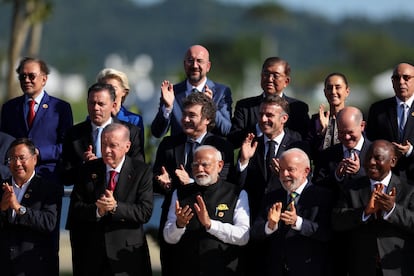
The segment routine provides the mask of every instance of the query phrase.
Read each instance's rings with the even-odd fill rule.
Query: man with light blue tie
[[[397,165],[393,171],[401,177],[406,178],[410,181],[414,181],[414,156],[413,152],[414,138],[414,107],[413,103],[414,99],[414,65],[407,63],[400,63],[394,69],[391,78],[395,96],[382,100],[372,104],[369,110],[366,132],[367,136],[371,141],[379,139],[384,139],[390,141],[397,147],[398,151],[401,156],[398,161]]]
[[[170,128],[172,136],[183,132],[180,123],[183,109],[183,105],[184,98],[195,91],[204,93],[212,99],[216,105],[217,110],[215,120],[216,127],[212,130],[212,133],[221,136],[226,136],[229,132],[231,127],[232,105],[232,98],[230,88],[222,84],[217,83],[207,78],[207,74],[210,70],[211,66],[208,49],[200,45],[193,45],[187,51],[184,58],[184,68],[187,79],[175,85],[166,80],[163,81],[161,87],[161,96],[159,109],[151,125],[151,132],[154,137],[160,138],[166,134]]]

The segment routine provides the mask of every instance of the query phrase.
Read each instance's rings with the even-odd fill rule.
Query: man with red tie
[[[102,157],[85,163],[82,167],[72,193],[66,228],[70,231],[74,275],[117,275],[121,273],[128,275],[151,275],[151,268],[148,247],[144,233],[143,226],[151,217],[153,205],[152,178],[151,168],[142,161],[133,159],[126,155],[130,148],[131,143],[129,139],[130,135],[128,127],[122,124],[112,123],[105,127],[102,133],[101,142]]]

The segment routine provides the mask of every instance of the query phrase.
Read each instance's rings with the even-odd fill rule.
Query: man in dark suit
[[[151,275],[151,269],[148,246],[142,224],[148,222],[152,213],[153,201],[151,168],[141,161],[133,159],[126,155],[131,146],[129,129],[123,124],[113,123],[106,126],[102,134],[102,157],[85,163],[80,172],[72,193],[68,216],[67,227],[70,232],[74,275]]]
[[[162,234],[162,230],[166,221],[173,191],[180,186],[194,183],[191,167],[192,153],[198,146],[205,145],[211,145],[218,149],[221,153],[223,158],[224,164],[219,177],[224,180],[230,180],[233,173],[234,154],[232,145],[224,139],[209,132],[214,126],[214,121],[216,109],[214,102],[207,96],[202,93],[192,93],[183,101],[183,112],[181,121],[183,133],[173,136],[164,137],[157,150],[155,162],[153,167],[154,179],[154,191],[164,195],[159,231],[160,247],[160,253],[163,275],[169,275],[171,265],[171,246],[165,243]]]
[[[290,66],[286,61],[278,57],[269,57],[263,63],[261,75],[261,86],[263,90],[262,94],[258,96],[243,99],[237,102],[232,120],[232,127],[227,139],[234,144],[235,149],[240,147],[248,133],[253,133],[258,137],[262,135],[257,123],[260,119],[259,110],[260,104],[265,97],[269,95],[277,95],[283,98],[289,103],[290,115],[286,125],[290,129],[299,132],[304,140],[308,132],[310,120],[308,112],[309,108],[307,104],[303,102],[285,95],[282,91],[290,84]]]
[[[57,210],[57,186],[34,173],[38,158],[38,154],[33,142],[26,138],[21,138],[14,141],[10,146],[8,153],[8,161],[12,178],[4,179],[0,193],[1,200],[0,227],[0,259],[2,275],[41,275],[50,276],[58,275],[59,271],[56,252],[55,238],[52,233],[56,226],[58,217]]]
[[[186,80],[175,85],[166,80],[164,80],[161,86],[161,95],[159,109],[151,125],[151,132],[154,137],[159,138],[163,136],[171,129],[171,135],[175,135],[182,132],[181,126],[182,104],[185,97],[194,92],[201,92],[209,96],[214,101],[217,110],[215,120],[215,127],[212,131],[215,135],[225,136],[229,133],[231,126],[232,104],[232,98],[230,88],[222,84],[217,83],[207,78],[207,74],[210,70],[211,66],[208,49],[200,45],[193,45],[187,51],[184,58],[184,68],[187,78]]]
[[[414,256],[414,188],[403,181],[391,171],[397,162],[396,150],[390,142],[385,140],[378,140],[373,142],[368,151],[364,165],[367,176],[356,181],[347,189],[343,193],[336,208],[334,208],[332,219],[334,229],[348,234],[350,238],[347,247],[342,249],[348,253],[349,276],[375,276],[380,275],[389,276],[414,275],[414,266],[413,262]]]
[[[317,276],[330,275],[330,262],[328,246],[330,235],[330,217],[332,209],[332,203],[329,191],[314,185],[306,179],[310,172],[310,161],[306,153],[299,149],[294,148],[283,152],[279,159],[280,170],[279,174],[283,189],[276,190],[266,195],[262,209],[262,213],[256,220],[252,228],[251,235],[252,239],[264,240],[267,245],[267,250],[263,250],[258,253],[266,272],[257,275],[282,275],[297,276],[308,275]]]
[[[101,156],[100,143],[101,133],[104,127],[112,123],[120,123],[124,124],[129,128],[131,145],[127,155],[135,159],[144,160],[144,155],[143,151],[144,147],[139,138],[140,129],[132,124],[120,121],[111,115],[116,105],[115,100],[115,91],[112,85],[97,83],[91,86],[88,90],[88,94],[87,103],[89,118],[82,122],[70,128],[65,136],[63,145],[61,174],[62,172],[62,182],[66,185],[73,185],[74,181],[79,169],[85,161],[97,159]]]
[[[38,174],[49,179],[57,184],[59,184],[56,166],[61,157],[63,139],[66,132],[73,124],[72,110],[70,106],[67,102],[51,96],[43,89],[48,79],[49,69],[47,65],[44,61],[33,58],[23,58],[16,70],[22,91],[24,95],[10,100],[3,105],[1,115],[1,123],[0,130],[16,138],[21,138],[25,137],[31,139],[36,146],[39,152],[39,158],[36,170]]]
[[[399,158],[398,163],[394,170],[401,177],[407,177],[410,181],[414,181],[414,155],[413,151],[414,137],[414,66],[407,63],[400,63],[395,67],[391,78],[395,96],[387,99],[381,100],[371,105],[369,112],[366,131],[368,137],[371,141],[379,139],[384,139],[390,141],[396,146],[401,157]]]

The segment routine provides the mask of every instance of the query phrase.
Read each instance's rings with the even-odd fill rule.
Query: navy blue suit
[[[151,132],[154,137],[159,138],[165,135],[171,127],[171,135],[176,135],[182,132],[181,121],[183,109],[183,102],[186,96],[186,89],[187,91],[186,80],[173,86],[175,98],[172,112],[167,120],[164,117],[162,108],[164,105],[161,98],[159,109],[151,125]],[[213,100],[216,105],[217,109],[215,122],[216,126],[212,131],[212,133],[220,136],[227,136],[231,127],[232,103],[232,97],[230,88],[222,84],[217,83],[207,79],[206,85],[213,91]]]
[[[22,215],[17,215],[13,221],[12,216],[12,210],[1,212],[0,221],[0,251],[1,275],[43,275],[48,276],[57,275],[58,271],[55,252],[56,248],[55,241],[52,232],[55,228],[58,216],[57,211],[57,195],[56,186],[35,175],[30,182],[28,187],[20,203],[27,208],[26,214]],[[0,188],[0,199],[3,195],[3,191]],[[11,179],[7,179],[7,183],[12,184]]]
[[[71,106],[66,102],[55,97],[51,96],[45,92],[40,104],[33,122],[32,128],[29,129],[24,112],[25,99],[24,95],[10,100],[3,105],[1,115],[1,123],[0,130],[16,138],[21,138],[25,137],[31,139],[40,153],[38,164],[36,170],[38,174],[51,180],[57,183],[57,173],[56,166],[61,157],[63,140],[66,132],[73,124],[73,120]]]

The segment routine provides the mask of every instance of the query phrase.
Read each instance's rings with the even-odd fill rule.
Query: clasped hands
[[[345,176],[346,175],[350,175],[357,174],[360,169],[360,159],[358,155],[359,154],[354,153],[351,157],[342,159],[342,160],[338,165],[335,173],[340,178]]]
[[[3,183],[2,186],[3,194],[0,205],[1,211],[5,211],[9,209],[13,209],[13,210],[17,211],[21,206],[18,201],[14,192],[13,187],[7,184],[8,183]]]
[[[96,207],[97,205],[99,215],[102,216],[106,215],[109,212],[113,211],[117,206],[117,202],[113,196],[113,191],[106,189],[104,194],[101,195],[99,199],[95,202]]]
[[[196,195],[196,203],[194,203],[194,209],[197,216],[201,224],[208,230],[211,226],[211,222],[205,203],[203,199],[200,195]],[[183,207],[179,206],[179,202],[177,199],[176,204],[175,212],[176,216],[176,224],[178,228],[184,228],[190,221],[193,217],[194,215],[193,210],[187,205]]]
[[[282,203],[280,202],[275,202],[270,208],[268,212],[268,227],[273,230],[275,229],[281,219],[286,225],[295,226],[296,224],[297,218],[298,218],[294,202],[291,202],[288,206],[286,210],[282,212]]]
[[[394,206],[395,203],[396,189],[394,186],[389,194],[387,194],[383,192],[384,185],[382,184],[378,184],[372,192],[369,202],[364,211],[365,215],[371,215],[376,213],[380,211],[390,212]]]

